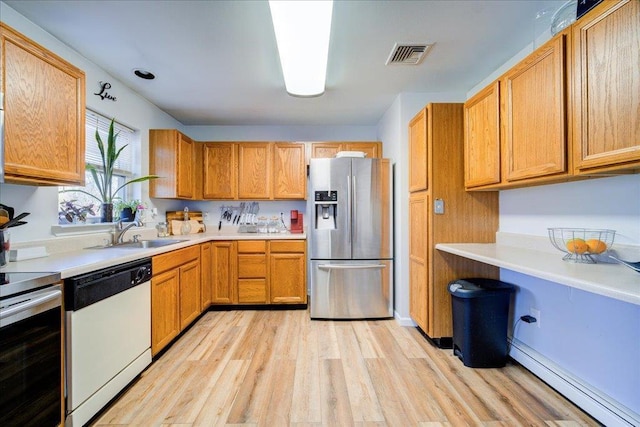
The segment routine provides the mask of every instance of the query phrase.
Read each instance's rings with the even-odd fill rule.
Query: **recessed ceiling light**
[[[140,69],[134,69],[134,74],[142,79],[151,80],[155,79],[155,75],[152,73],[146,70]]]

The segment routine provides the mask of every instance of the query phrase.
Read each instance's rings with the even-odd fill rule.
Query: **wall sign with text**
[[[97,93],[94,93],[94,95],[98,96],[103,100],[110,100],[115,102],[117,100],[115,96],[111,95],[108,91],[111,89],[112,85],[108,82],[104,82],[100,81],[99,84],[99,89]]]

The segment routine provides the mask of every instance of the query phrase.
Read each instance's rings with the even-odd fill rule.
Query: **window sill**
[[[68,236],[99,233],[108,232],[112,231],[115,223],[95,223],[93,224],[76,224],[54,225],[51,228],[51,233],[56,236]]]

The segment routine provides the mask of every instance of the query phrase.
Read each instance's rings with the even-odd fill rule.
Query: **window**
[[[73,186],[60,187],[58,200],[59,204],[59,215],[58,220],[59,224],[66,224],[82,222],[84,217],[87,223],[100,222],[100,202],[97,188],[90,172],[85,171],[85,187]],[[117,135],[116,144],[118,149],[126,145],[118,158],[114,171],[112,185],[114,189],[123,184],[127,180],[132,178],[135,172],[134,165],[135,146],[139,145],[139,138],[137,133],[116,121],[114,125],[114,130]],[[87,109],[85,126],[86,140],[86,150],[85,159],[86,163],[94,165],[99,171],[103,169],[102,164],[102,158],[95,136],[96,128],[102,141],[106,144],[107,137],[111,119]],[[123,199],[128,200],[133,198],[132,189],[130,185],[118,192],[118,196]],[[93,194],[96,198],[92,197],[86,193]]]

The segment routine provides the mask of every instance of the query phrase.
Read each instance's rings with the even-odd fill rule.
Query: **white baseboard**
[[[583,410],[608,427],[623,426],[640,426],[640,415],[623,405],[600,392],[569,373],[552,361],[517,339],[510,339],[511,347],[509,354],[511,357],[559,392]]]
[[[413,327],[417,326],[416,325],[412,320],[410,317],[402,317],[396,310],[394,313],[394,317],[400,326]]]

